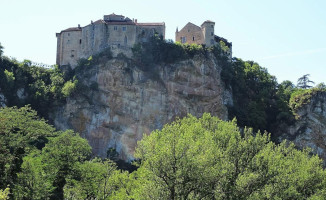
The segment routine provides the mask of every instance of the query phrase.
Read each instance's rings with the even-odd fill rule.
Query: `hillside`
[[[21,63],[2,57],[1,70],[0,101],[1,105],[18,106],[29,104],[58,129],[63,130],[72,129],[88,140],[93,149],[94,154],[105,158],[110,150],[118,153],[119,158],[126,160],[132,160],[137,141],[142,138],[143,133],[149,134],[151,131],[162,128],[164,124],[171,122],[179,117],[183,117],[190,113],[198,117],[206,112],[225,120],[236,118],[241,127],[251,127],[256,131],[269,131],[274,141],[279,142],[283,139],[298,140],[297,144],[304,140],[300,137],[292,137],[302,131],[301,124],[311,124],[319,120],[323,126],[323,115],[308,122],[300,122],[304,117],[295,118],[296,113],[301,114],[290,106],[290,95],[298,89],[290,82],[277,83],[276,78],[268,73],[266,69],[251,61],[245,61],[235,58],[231,61],[227,56],[227,47],[221,43],[220,47],[208,48],[197,45],[181,45],[155,38],[150,42],[140,45],[136,45],[133,49],[133,58],[128,58],[121,53],[114,58],[109,50],[79,61],[79,65],[72,71],[69,66],[52,69],[45,69],[32,66],[30,61],[25,61]],[[300,145],[314,147],[310,145]]]

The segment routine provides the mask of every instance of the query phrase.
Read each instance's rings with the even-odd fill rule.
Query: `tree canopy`
[[[322,167],[322,161],[316,156],[311,156],[308,150],[299,151],[291,144],[284,142],[278,145],[271,142],[268,134],[255,134],[249,129],[245,129],[242,136],[235,122],[224,122],[205,113],[202,118],[198,119],[190,115],[186,118],[178,120],[164,127],[161,131],[155,131],[141,140],[138,145],[135,156],[140,160],[140,167],[137,171],[137,179],[140,183],[137,195],[143,199],[325,199],[326,189],[326,174]]]

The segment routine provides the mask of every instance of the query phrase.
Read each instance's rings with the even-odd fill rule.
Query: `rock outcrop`
[[[311,97],[308,102],[296,110],[297,118],[296,122],[292,125],[282,130],[280,130],[283,134],[279,138],[280,141],[284,139],[291,140],[300,148],[310,147],[313,151],[313,152],[318,154],[325,162],[326,160],[326,92],[315,92]]]
[[[149,134],[153,130],[162,128],[164,124],[172,121],[177,117],[182,117],[190,113],[196,116],[201,116],[204,112],[208,112],[223,119],[227,119],[227,111],[226,104],[232,103],[232,96],[230,92],[225,91],[220,75],[221,68],[213,55],[201,56],[173,64],[165,65],[153,65],[147,70],[137,67],[130,59],[122,57],[99,62],[100,63],[83,69],[79,73],[78,78],[83,88],[67,99],[67,103],[62,107],[54,109],[50,117],[56,127],[60,129],[73,129],[78,132],[89,141],[95,155],[106,157],[108,148],[115,148],[119,154],[121,159],[131,160],[138,140],[142,138],[143,133]]]

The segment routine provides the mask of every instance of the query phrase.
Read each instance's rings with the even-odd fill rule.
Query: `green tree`
[[[297,83],[297,87],[304,89],[307,89],[313,87],[309,84],[312,83],[310,84],[315,84],[314,82],[309,79],[310,74],[306,74],[304,75],[298,79]]]
[[[38,200],[49,199],[52,194],[53,190],[55,189],[52,184],[53,181],[51,176],[44,170],[46,163],[43,163],[42,156],[40,155],[42,151],[35,151],[28,155],[23,158],[23,162],[21,172],[17,173],[18,179],[17,183],[15,185],[13,193],[15,199],[32,199]]]
[[[94,159],[80,164],[76,170],[78,172],[74,175],[67,179],[67,182],[64,188],[64,199],[108,199],[114,195],[125,181],[122,178],[124,173],[120,173],[120,171],[116,169],[116,165],[111,161],[107,160],[103,161],[100,159]],[[121,199],[120,197],[115,199]]]
[[[284,142],[279,145],[272,143],[268,135],[259,133],[255,134],[249,129],[245,129],[242,137],[235,121],[225,122],[205,113],[202,118],[198,119],[190,115],[165,126],[161,131],[156,130],[149,135],[144,137],[138,144],[135,155],[140,160],[140,167],[137,172],[135,188],[129,197],[145,199],[324,199],[326,190],[326,174],[322,167],[322,161],[316,156],[311,156],[308,150],[302,151],[295,149],[294,145]]]
[[[71,131],[65,131],[57,137],[51,138],[49,142],[42,150],[42,162],[46,164],[44,170],[53,177],[49,178],[53,180],[53,185],[55,189],[51,197],[53,199],[63,199],[63,189],[66,183],[66,178],[73,175],[76,169],[81,162],[83,162],[89,158],[91,153],[91,148],[88,143],[86,139],[81,138],[78,134]]]
[[[47,141],[47,137],[55,135],[54,128],[46,123],[46,121],[38,117],[36,112],[27,106],[20,108],[12,107],[0,108],[0,188],[5,188],[8,184],[13,185],[16,180],[16,173],[20,172],[21,165],[23,161],[23,157],[34,150],[38,148],[39,149],[43,147]]]
[[[66,82],[62,88],[62,91],[61,91],[65,98],[66,97],[67,97],[75,91],[77,86],[78,81],[76,80],[72,81],[70,80]]]
[[[0,189],[0,200],[8,200],[9,198],[10,190],[11,189],[7,188],[3,190]]]

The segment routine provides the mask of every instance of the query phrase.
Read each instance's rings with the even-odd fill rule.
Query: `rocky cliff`
[[[278,140],[288,139],[292,141],[300,148],[309,147],[316,153],[326,162],[326,92],[319,91],[312,94],[305,104],[296,109],[297,121],[291,126],[287,127],[283,127],[280,131],[282,133]]]
[[[88,140],[93,149],[94,154],[105,157],[109,148],[115,148],[119,154],[121,159],[128,160],[132,159],[136,144],[142,137],[143,133],[149,134],[152,130],[161,128],[165,124],[172,121],[177,117],[181,117],[189,113],[200,117],[204,112],[208,112],[223,119],[227,119],[228,114],[226,104],[232,104],[232,94],[224,90],[220,75],[221,69],[213,54],[205,56],[195,56],[194,58],[172,64],[153,65],[146,69],[140,67],[129,59],[122,56],[108,60],[102,61],[94,65],[79,69],[78,75],[79,83],[84,87],[67,99],[67,103],[53,112],[50,118],[58,129],[73,129],[79,133]]]

